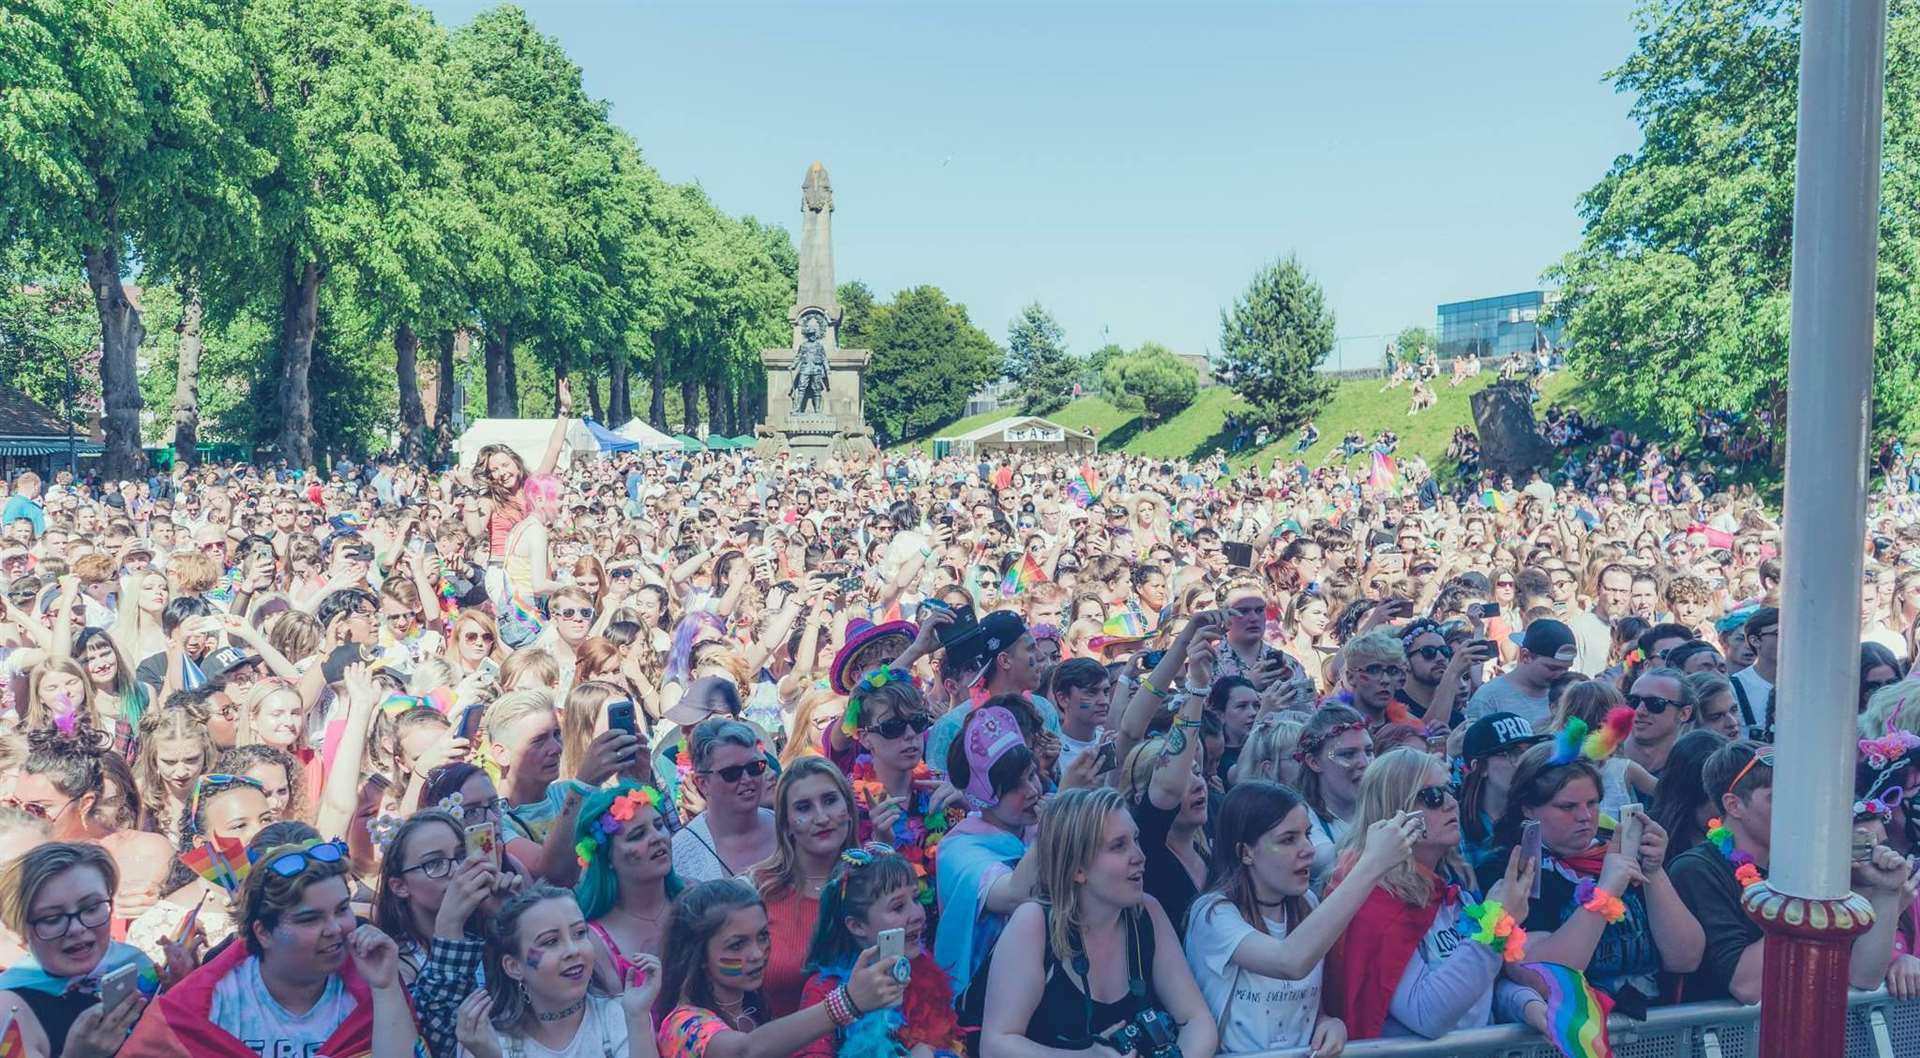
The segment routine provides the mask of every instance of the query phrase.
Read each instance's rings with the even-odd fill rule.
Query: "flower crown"
[[[623,830],[626,824],[632,821],[642,807],[650,808],[656,812],[660,811],[661,797],[653,787],[642,786],[631,789],[614,800],[598,819],[590,836],[579,840],[575,848],[580,867],[584,869],[589,866],[599,848]]]
[[[883,666],[865,674],[849,695],[848,704],[841,720],[841,731],[851,737],[858,731],[861,704],[865,696],[884,687],[897,682],[915,683],[906,670]]]
[[[897,854],[894,846],[880,842],[869,842],[863,845],[843,850],[839,858],[844,869],[840,870],[839,891],[840,898],[844,899],[848,880],[856,871],[870,865],[878,858]]]
[[[368,820],[365,824],[374,845],[384,854],[389,851],[392,843],[404,821],[401,817],[394,815],[380,815]]]
[[[1856,819],[1868,816],[1875,816],[1883,820],[1890,820],[1893,809],[1901,805],[1904,799],[1904,791],[1901,787],[1895,786],[1882,791],[1879,795],[1854,802],[1853,812]]]
[[[1308,759],[1317,754],[1323,746],[1350,731],[1367,731],[1367,725],[1364,720],[1336,724],[1324,733],[1319,735],[1302,735],[1294,756],[1296,761],[1304,764]]]
[[[1891,731],[1880,739],[1858,741],[1858,751],[1872,769],[1882,769],[1920,748],[1920,736],[1904,730]]]

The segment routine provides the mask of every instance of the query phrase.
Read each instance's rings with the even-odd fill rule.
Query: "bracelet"
[[[832,1021],[838,1027],[844,1027],[851,1024],[856,1018],[852,1011],[853,1007],[847,988],[843,985],[829,992],[825,1000],[825,1005]]]
[[[1150,680],[1143,680],[1141,686],[1146,691],[1155,697],[1164,700],[1168,694],[1167,690],[1155,687]]]
[[[856,1020],[866,1014],[858,1005],[851,995],[850,987],[846,985],[842,985],[840,989],[844,995],[846,1006]]]
[[[1517,962],[1524,958],[1526,932],[1499,903],[1486,901],[1463,909],[1462,914],[1476,923],[1479,928],[1468,939],[1484,944],[1508,962]]]
[[[1626,909],[1622,899],[1599,889],[1593,881],[1583,881],[1576,887],[1575,900],[1580,907],[1601,917],[1609,924],[1617,923],[1625,917]]]
[[[1172,722],[1172,727],[1189,728],[1200,728],[1202,725],[1202,720],[1198,718],[1189,718],[1181,716],[1175,718]]]

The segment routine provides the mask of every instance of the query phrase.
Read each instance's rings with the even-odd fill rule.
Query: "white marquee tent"
[[[652,427],[642,419],[636,417],[614,431],[621,436],[639,443],[643,451],[669,450],[678,451],[682,446],[680,441]]]

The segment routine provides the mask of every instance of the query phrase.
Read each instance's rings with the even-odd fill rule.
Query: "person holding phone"
[[[1706,941],[1700,925],[1682,901],[1665,870],[1666,831],[1643,812],[1624,813],[1621,827],[1610,834],[1601,832],[1602,774],[1592,761],[1577,754],[1563,738],[1527,749],[1514,771],[1505,808],[1493,831],[1495,848],[1510,849],[1520,846],[1523,821],[1537,821],[1541,836],[1540,893],[1522,924],[1529,934],[1528,953],[1530,960],[1557,963],[1586,973],[1589,981],[1629,1009],[1652,1002],[1659,994],[1659,973],[1691,973],[1699,964]],[[1497,855],[1478,872],[1483,883],[1498,873]]]
[[[886,843],[912,863],[927,886],[925,896],[931,901],[938,845],[947,832],[967,815],[959,791],[925,761],[924,745],[934,718],[919,690],[911,681],[893,678],[892,671],[877,687],[871,674],[856,688],[845,717],[854,719],[860,751],[848,774],[859,815],[860,838]]]
[[[104,1005],[101,987],[83,987],[84,980],[110,977],[128,967],[141,976],[154,973],[154,964],[136,948],[111,940],[111,921],[119,871],[112,858],[96,844],[59,842],[40,845],[0,871],[0,923],[26,942],[28,955],[0,974],[0,1000],[18,1024],[29,1054],[85,1058],[111,1058],[145,1007],[145,996],[127,989],[110,1008]]]
[[[1287,679],[1303,670],[1295,659],[1266,641],[1269,603],[1262,583],[1252,577],[1240,576],[1230,581],[1219,595],[1225,614],[1224,643],[1214,667],[1217,676],[1237,675],[1248,679],[1262,689],[1276,679]]]

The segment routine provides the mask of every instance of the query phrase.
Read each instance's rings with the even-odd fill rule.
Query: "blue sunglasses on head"
[[[336,840],[329,842],[317,841],[287,850],[271,857],[264,862],[263,866],[277,875],[288,878],[300,875],[311,863],[341,863],[347,856],[347,847],[344,842]]]

